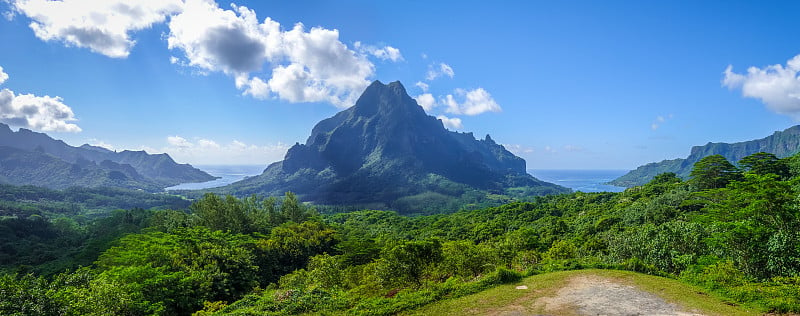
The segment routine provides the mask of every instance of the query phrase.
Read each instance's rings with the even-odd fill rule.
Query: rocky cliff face
[[[225,190],[239,194],[256,193],[274,195],[289,191],[297,193],[305,199],[323,204],[371,204],[389,206],[398,199],[426,192],[455,195],[468,189],[485,190],[491,192],[501,192],[510,187],[535,187],[542,193],[564,192],[564,188],[538,180],[527,174],[525,161],[509,152],[487,135],[483,140],[476,140],[472,133],[459,133],[446,130],[441,121],[427,114],[406,92],[401,83],[395,82],[385,85],[377,80],[367,88],[354,106],[318,123],[313,129],[305,144],[296,144],[289,149],[283,161],[270,165],[262,175],[234,184]],[[454,192],[446,192],[448,186]]]
[[[687,179],[695,163],[705,157],[717,154],[721,155],[734,164],[746,156],[760,152],[772,153],[781,158],[790,156],[800,151],[800,125],[789,128],[783,131],[778,131],[767,137],[755,140],[733,143],[708,143],[702,146],[693,146],[688,157],[646,164],[610,182],[614,185],[629,187],[645,184],[658,174],[666,172],[672,172],[683,178]]]

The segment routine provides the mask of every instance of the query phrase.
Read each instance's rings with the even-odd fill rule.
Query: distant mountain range
[[[318,123],[313,129],[305,144],[296,144],[289,149],[284,160],[272,164],[260,175],[214,190],[219,193],[279,195],[292,190],[303,200],[325,205],[341,205],[413,211],[434,207],[451,206],[461,203],[476,203],[490,195],[530,195],[569,192],[566,188],[539,180],[526,173],[526,162],[499,145],[488,134],[483,140],[476,140],[472,133],[459,133],[446,130],[440,120],[428,115],[407,93],[401,83],[393,82],[387,85],[375,80],[363,93],[354,106]]]
[[[767,137],[755,140],[733,143],[709,143],[703,146],[693,146],[690,155],[686,158],[681,158],[646,164],[610,182],[610,184],[627,187],[642,185],[650,181],[656,175],[666,172],[673,172],[684,179],[688,178],[695,162],[705,157],[718,154],[723,156],[731,162],[735,164],[743,157],[760,152],[772,153],[781,158],[790,156],[800,151],[800,125],[789,128],[783,131],[778,131]]]
[[[103,148],[86,144],[79,147],[73,147],[60,140],[56,140],[45,134],[23,129],[15,132],[7,125],[0,123],[0,183],[18,185],[31,185],[59,189],[75,186],[92,187],[117,187],[150,191],[157,191],[180,183],[209,181],[216,178],[187,164],[178,164],[166,154],[148,154],[143,151],[127,151],[116,152]]]

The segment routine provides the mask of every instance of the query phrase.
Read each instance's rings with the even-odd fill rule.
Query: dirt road
[[[700,314],[683,310],[678,306],[668,302],[653,294],[638,289],[630,285],[622,284],[614,280],[601,277],[588,275],[571,278],[555,295],[542,297],[533,302],[536,309],[543,310],[548,314],[557,315],[607,315],[611,316],[646,315],[672,315],[687,316]],[[512,311],[504,315],[521,315]]]

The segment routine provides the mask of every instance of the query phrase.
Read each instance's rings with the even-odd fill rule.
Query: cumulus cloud
[[[163,152],[167,153],[177,161],[195,164],[266,164],[280,160],[284,157],[289,147],[287,144],[280,143],[268,145],[257,145],[249,144],[236,140],[232,140],[226,143],[221,143],[214,140],[202,138],[194,138],[190,141],[183,137],[179,136],[169,136],[167,139],[167,146],[159,149],[148,147],[141,148],[149,152]]]
[[[95,1],[75,0],[52,1],[44,0],[11,0],[13,10],[30,18],[30,26],[38,38],[47,41],[60,41],[69,46],[83,47],[110,57],[123,58],[128,56],[136,43],[130,36],[135,32],[168,20],[167,47],[177,53],[169,58],[172,64],[192,68],[201,74],[221,72],[233,77],[237,88],[244,94],[260,99],[276,98],[290,102],[328,102],[340,107],[351,106],[369,82],[375,67],[370,58],[392,61],[402,61],[403,57],[399,49],[391,46],[378,47],[357,42],[354,51],[339,40],[339,30],[319,27],[307,29],[300,22],[287,30],[268,17],[260,22],[255,11],[243,6],[231,4],[229,9],[222,9],[214,0],[141,0],[133,2],[120,0]]]
[[[197,142],[199,147],[204,148],[220,148],[221,146],[219,144],[212,140],[204,139],[199,139]]]
[[[415,97],[415,100],[416,98],[418,104],[426,111],[431,111],[436,105],[436,101],[432,94],[428,93],[424,93]]]
[[[3,88],[0,92],[0,122],[15,126],[23,127],[42,131],[65,132],[80,132],[81,128],[72,122],[77,121],[71,108],[64,103],[61,97],[40,96],[36,96],[32,94],[17,94],[7,88]],[[0,66],[0,84],[6,81],[9,77]]]
[[[488,112],[498,112],[502,110],[501,108],[488,92],[482,88],[476,88],[478,89],[471,90],[457,89],[455,95],[449,94],[439,101],[447,107],[447,112],[453,114],[476,115]],[[456,100],[456,96],[457,96],[464,101],[460,102]]]
[[[154,24],[164,22],[168,15],[181,11],[182,4],[181,0],[141,0],[135,1],[113,0],[95,1],[73,0],[52,1],[46,0],[16,0],[11,3],[16,12],[29,17],[32,21],[29,26],[37,37],[46,41],[60,41],[66,44],[89,49],[95,52],[114,58],[123,58],[128,56],[136,42],[130,37],[131,32],[149,28]]]
[[[391,46],[385,46],[381,48],[374,46],[361,43],[357,41],[354,44],[355,49],[359,51],[360,53],[374,56],[382,60],[388,60],[394,62],[403,61],[404,59],[399,49]]]
[[[167,139],[167,143],[173,146],[181,148],[185,148],[194,147],[192,146],[194,145],[184,138],[179,136],[168,136]]]
[[[374,74],[374,66],[365,55],[350,49],[340,41],[338,31],[317,27],[307,30],[301,22],[285,32],[279,23],[268,18],[259,24],[255,11],[243,6],[232,5],[232,10],[221,9],[214,1],[187,0],[184,11],[171,18],[169,24],[168,47],[183,52],[187,65],[210,71],[219,71],[234,76],[236,85],[243,93],[260,99],[277,98],[291,102],[328,102],[341,107],[351,106],[369,82],[367,78]],[[391,60],[403,57],[397,49],[388,46],[369,51],[371,55]],[[368,46],[358,44],[363,48]]]
[[[748,68],[746,74],[741,74],[733,72],[733,68],[731,64],[725,69],[722,84],[732,90],[741,88],[742,96],[759,99],[770,109],[778,113],[794,116],[796,118],[800,118],[800,79],[797,72],[800,71],[800,54],[787,61],[785,66],[779,64],[767,66],[763,68],[753,67]]]
[[[440,120],[441,120],[445,127],[453,129],[462,129],[463,127],[462,122],[460,118],[450,118],[444,115],[440,115],[436,118]]]
[[[447,76],[453,79],[454,75],[454,71],[451,66],[444,63],[432,64],[428,66],[428,71],[426,75],[426,80],[431,81],[439,77],[443,76]]]

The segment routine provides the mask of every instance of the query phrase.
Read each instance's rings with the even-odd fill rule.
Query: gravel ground
[[[542,307],[548,314],[557,315],[571,314],[582,315],[602,315],[615,316],[646,315],[650,316],[663,315],[691,316],[700,314],[684,311],[677,305],[670,303],[651,293],[640,290],[632,286],[618,283],[611,280],[596,276],[583,276],[573,278],[552,297],[542,297],[534,304]],[[511,311],[503,315],[523,315]]]

